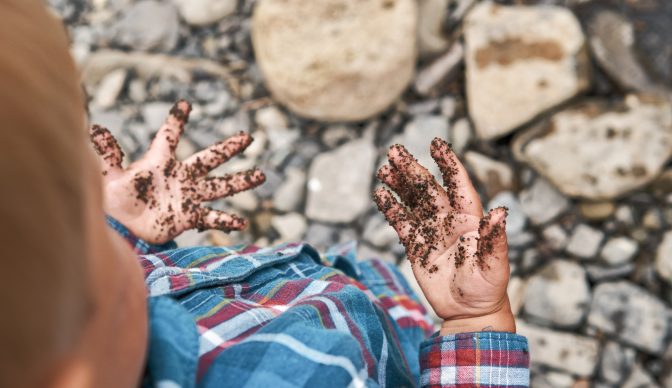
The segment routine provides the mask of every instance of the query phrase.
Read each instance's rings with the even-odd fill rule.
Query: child
[[[0,345],[0,387],[52,387],[331,386],[449,386],[464,385],[527,386],[529,382],[527,341],[517,334],[506,291],[509,273],[505,227],[505,209],[496,209],[484,217],[480,201],[462,165],[443,140],[437,139],[431,144],[431,153],[443,172],[443,187],[400,145],[389,149],[389,163],[379,171],[378,178],[399,195],[400,203],[385,189],[376,190],[373,198],[404,244],[415,275],[433,310],[444,320],[439,332],[428,338],[432,328],[420,303],[395,268],[378,260],[356,261],[350,245],[335,247],[321,256],[307,244],[287,244],[276,247],[208,247],[176,249],[170,241],[187,228],[234,230],[245,228],[246,221],[234,215],[202,207],[200,203],[256,187],[264,181],[263,172],[255,170],[217,178],[206,178],[207,172],[244,150],[253,140],[243,132],[179,162],[173,153],[190,114],[189,103],[177,102],[143,158],[123,169],[121,149],[107,130],[95,125],[88,131],[99,161],[86,144],[83,103],[76,72],[68,53],[65,33],[37,0],[7,0],[0,3],[0,37],[6,42],[0,55],[0,120],[4,133],[0,148],[0,179],[3,183],[0,206],[5,268],[9,270],[3,281]]]

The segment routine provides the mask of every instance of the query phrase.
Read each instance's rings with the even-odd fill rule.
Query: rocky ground
[[[672,85],[672,2],[661,0],[532,0],[489,2],[471,0],[373,0],[367,5],[351,0],[313,2],[265,0],[47,0],[70,30],[73,54],[83,70],[92,121],[108,126],[118,137],[130,160],[142,153],[175,99],[186,98],[194,103],[193,119],[177,152],[182,158],[239,130],[252,132],[256,140],[243,157],[229,163],[217,173],[259,165],[269,177],[263,188],[213,204],[251,217],[251,228],[242,234],[186,233],[180,244],[255,242],[262,245],[302,239],[322,248],[339,241],[358,239],[361,257],[375,256],[399,264],[406,275],[412,276],[394,232],[377,212],[369,194],[376,185],[374,175],[391,143],[402,142],[428,166],[432,165],[427,146],[435,135],[449,139],[465,160],[488,207],[509,206],[508,232],[513,273],[509,291],[522,333],[531,340],[533,387],[606,386],[672,386],[671,308],[672,304],[672,109],[669,102]]]

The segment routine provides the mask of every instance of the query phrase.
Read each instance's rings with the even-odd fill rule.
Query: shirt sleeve
[[[173,241],[160,245],[151,244],[139,238],[132,233],[127,228],[114,218],[107,216],[107,221],[108,225],[127,241],[134,251],[139,255],[153,254],[154,253],[161,252],[177,248],[177,244]]]
[[[420,349],[420,361],[421,371],[420,386],[425,387],[468,387],[479,386],[502,387],[529,387],[529,356],[528,343],[525,337],[511,333],[499,332],[479,332],[442,336],[436,334],[422,343]]]

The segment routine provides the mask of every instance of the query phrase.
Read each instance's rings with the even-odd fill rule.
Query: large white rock
[[[588,317],[588,324],[605,333],[613,335],[622,341],[648,353],[659,354],[664,350],[665,342],[670,323],[670,313],[663,302],[645,290],[625,281],[606,283],[599,284],[594,290],[592,303]]]
[[[555,6],[503,6],[487,1],[474,7],[465,20],[464,30],[466,46],[467,90],[469,111],[479,136],[486,139],[498,137],[529,121],[540,113],[569,99],[587,87],[589,66],[585,46],[585,39],[577,19],[567,8]]]
[[[575,327],[582,321],[590,302],[590,291],[586,276],[586,271],[576,263],[563,260],[554,260],[529,279],[526,290],[524,307],[527,314],[539,320],[561,327]]]
[[[531,325],[519,319],[516,323],[517,333],[527,337],[530,350],[530,360],[533,365],[544,365],[571,373],[580,376],[591,376],[598,362],[599,344],[596,339],[564,332],[555,331],[537,326]]]
[[[351,222],[371,205],[370,190],[376,155],[376,149],[370,141],[364,139],[349,142],[333,151],[321,154],[316,157],[310,168],[308,184],[308,195],[306,209],[307,217],[313,220],[336,223],[345,222]]]
[[[180,15],[185,21],[191,25],[202,26],[210,24],[218,21],[224,17],[229,15],[235,12],[237,5],[237,0],[174,0]]]
[[[294,0],[266,0],[257,2],[252,21],[252,38],[257,62],[264,76],[266,84],[276,99],[300,115],[326,121],[353,121],[365,119],[382,111],[397,99],[413,77],[416,54],[417,5],[415,0],[326,0],[316,1]]]
[[[589,101],[556,114],[548,121],[520,135],[513,144],[515,155],[529,164],[540,173],[544,175],[561,191],[570,196],[599,200],[615,198],[652,181],[672,154],[672,106],[666,101],[629,95],[624,102],[612,107],[601,101]]]

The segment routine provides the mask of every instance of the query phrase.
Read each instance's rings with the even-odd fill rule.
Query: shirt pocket
[[[312,248],[304,244],[285,244],[280,246],[248,252],[224,247],[212,247],[182,248],[151,255],[142,256],[141,260],[145,271],[145,282],[150,296],[159,296],[163,295],[178,296],[202,288],[220,286],[241,281],[269,267],[299,259],[303,255],[309,256],[319,264],[319,256]]]

